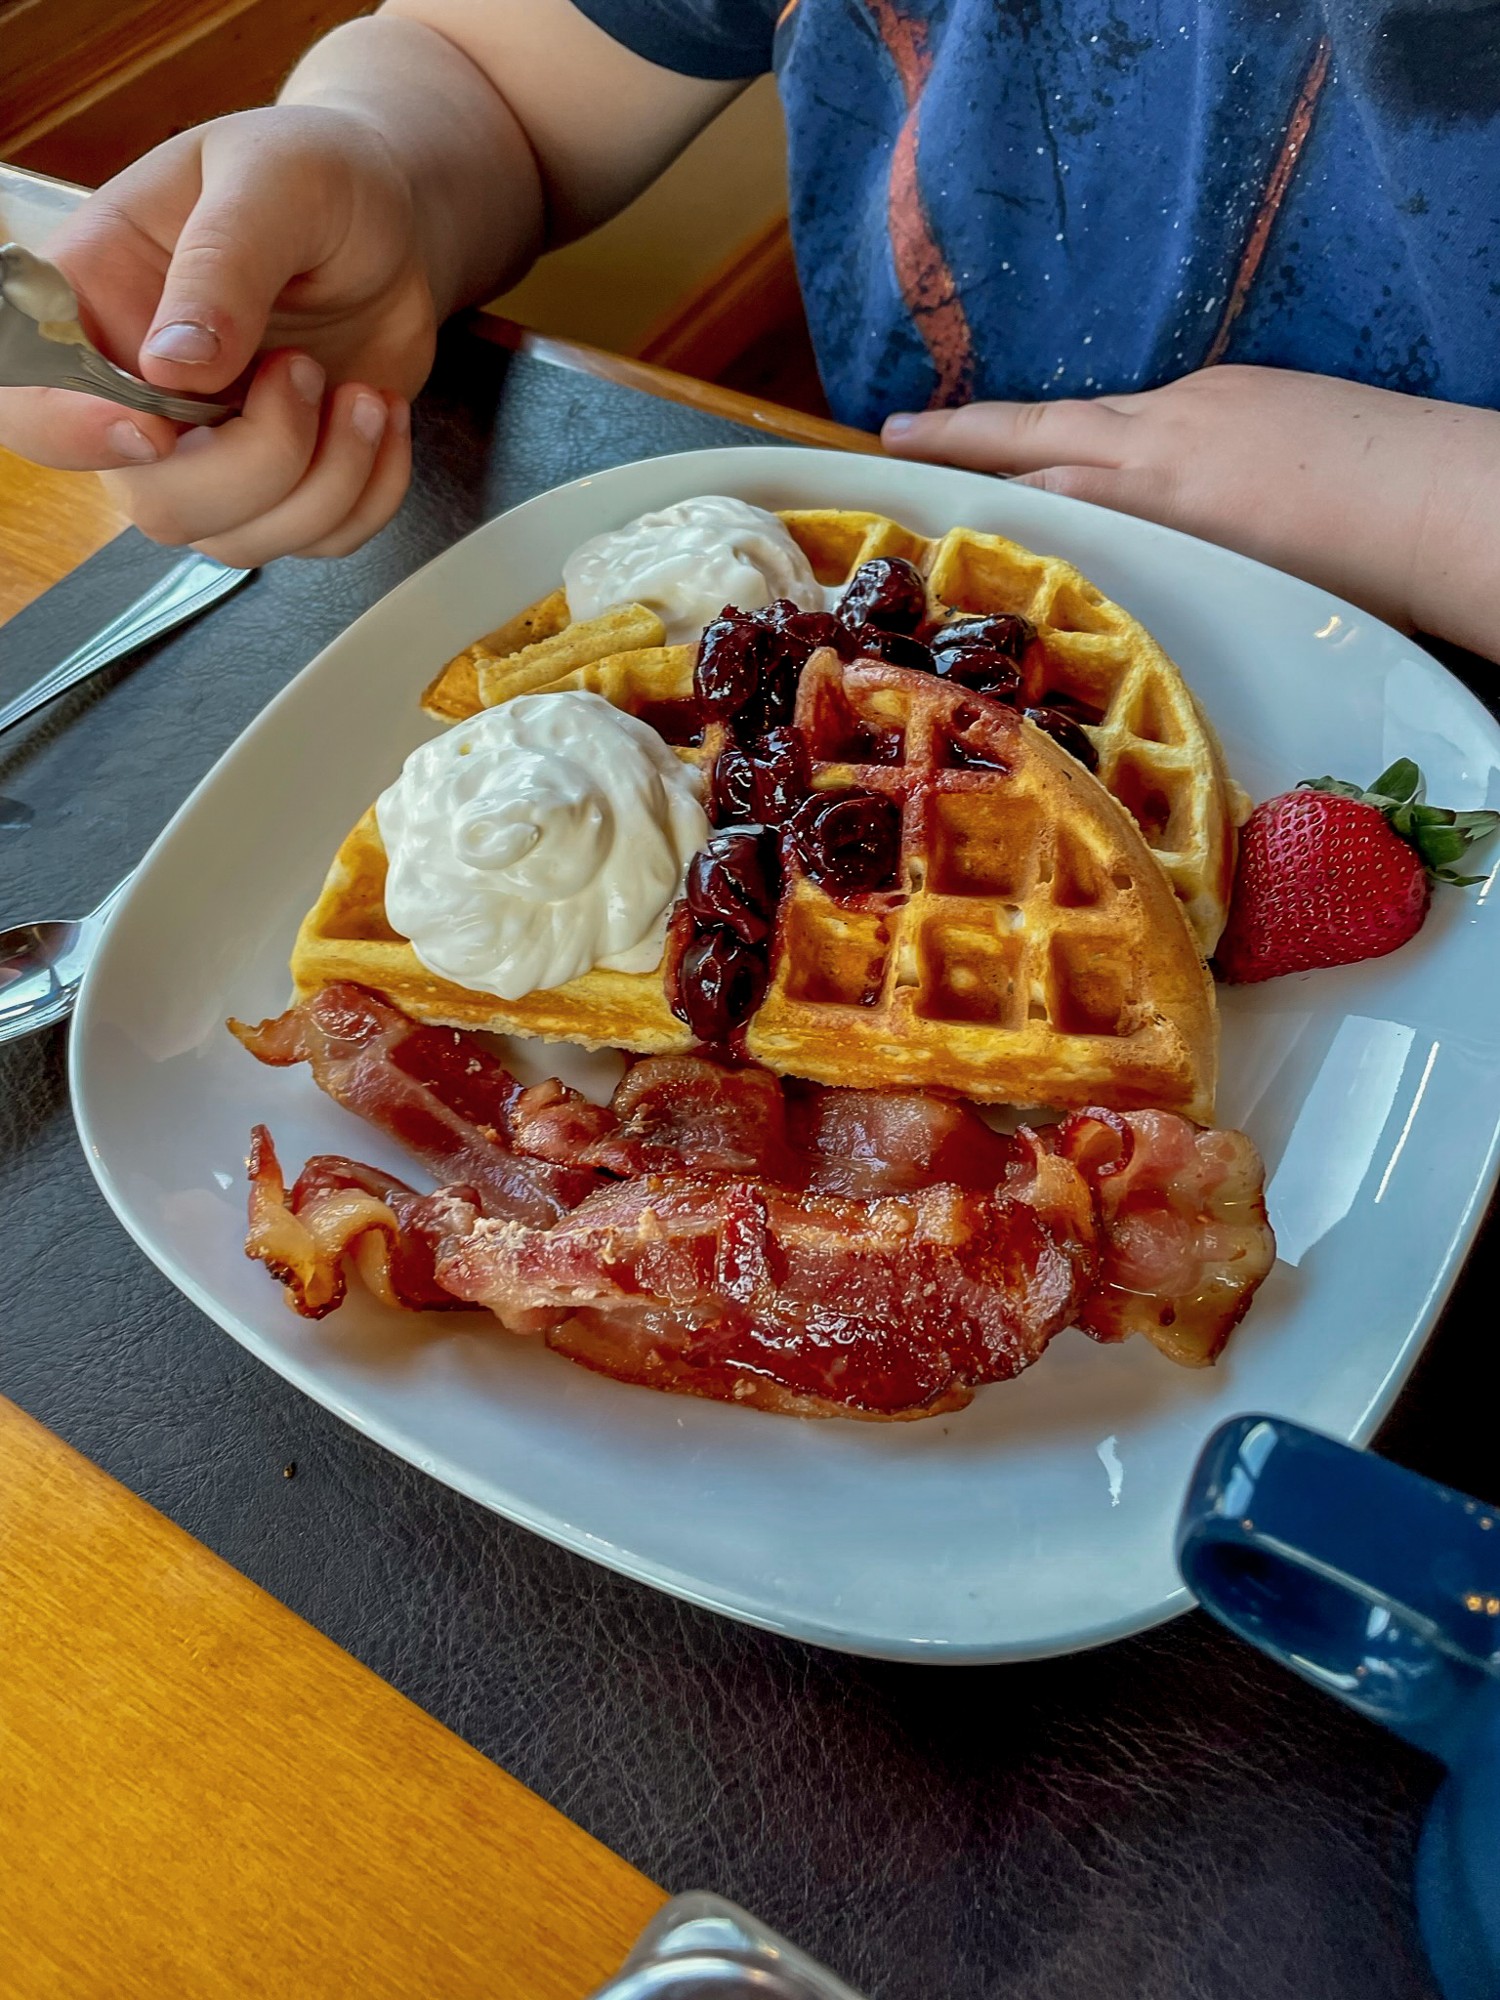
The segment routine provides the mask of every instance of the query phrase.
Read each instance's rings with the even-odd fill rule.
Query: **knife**
[[[243,584],[255,571],[227,567],[207,557],[193,553],[177,564],[156,584],[91,639],[10,702],[0,707],[0,734],[88,677],[178,626]]]

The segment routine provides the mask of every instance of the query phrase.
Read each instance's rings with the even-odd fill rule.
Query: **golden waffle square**
[[[1134,824],[1083,766],[1015,712],[924,673],[867,661],[845,667],[823,652],[804,669],[795,717],[811,748],[815,791],[855,786],[893,798],[903,813],[899,878],[892,890],[834,900],[788,855],[768,991],[746,1032],[746,1053],[770,1069],[832,1083],[950,1088],[978,1101],[1175,1109],[1206,1122],[1212,1115],[1217,1055],[1216,998],[1184,914]]]
[[[815,788],[858,785],[896,798],[903,816],[899,875],[889,890],[836,901],[792,862],[778,913],[767,994],[745,1033],[745,1053],[775,1071],[837,1084],[938,1086],[987,1102],[1174,1108],[1206,1122],[1212,1115],[1218,1033],[1213,991],[1184,913],[1133,822],[1083,766],[1017,713],[931,676],[872,662],[846,667],[824,652],[804,669],[796,714],[813,750]],[[418,1019],[655,1053],[692,1047],[692,1036],[670,1011],[662,977],[595,970],[563,986],[509,1003],[434,978],[384,920],[385,855],[370,811],[347,839],[297,940],[292,969],[299,995],[341,978],[368,984]],[[707,768],[724,740],[717,726],[696,738],[691,693],[692,647],[632,651],[576,668],[552,685],[591,690],[658,726],[681,755]]]
[[[1016,612],[1030,620],[1040,636],[1026,661],[1028,706],[1064,696],[1094,717],[1083,725],[1099,756],[1099,778],[1133,817],[1184,907],[1203,956],[1211,955],[1226,918],[1236,852],[1236,827],[1249,803],[1228,777],[1218,742],[1178,668],[1137,620],[1103,595],[1071,565],[1006,539],[959,527],[930,540],[879,514],[846,510],[789,510],[780,517],[824,585],[842,584],[861,563],[877,556],[902,556],[923,572],[931,616]],[[566,597],[556,591],[450,663],[423,695],[428,712],[453,721],[518,693],[561,683],[560,675],[623,650],[589,620],[579,657],[543,653],[541,645],[569,632]],[[542,679],[538,670],[555,663],[558,679]]]

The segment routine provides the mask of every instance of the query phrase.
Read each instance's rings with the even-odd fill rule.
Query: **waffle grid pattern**
[[[746,1051],[758,1060],[830,1083],[857,1080],[862,1060],[887,1083],[938,1084],[990,1101],[1077,1103],[1097,1095],[1123,1109],[1153,1105],[1205,1112],[1212,1099],[1215,1032],[1213,996],[1185,921],[1146,848],[1088,775],[1030,724],[937,680],[869,662],[846,669],[823,654],[804,673],[797,718],[813,749],[815,790],[858,786],[890,796],[903,813],[899,877],[891,890],[835,901],[793,863],[783,892],[770,989],[750,1025]],[[851,761],[850,748],[878,751],[879,762]]]
[[[794,867],[781,901],[770,988],[747,1033],[747,1054],[776,1070],[836,1083],[940,1085],[984,1101],[1171,1107],[1211,1117],[1217,1032],[1213,992],[1200,960],[1223,920],[1235,840],[1228,785],[1215,741],[1176,669],[1144,631],[1068,565],[964,529],[930,542],[877,514],[802,512],[782,516],[825,585],[837,585],[871,555],[902,555],[923,570],[933,613],[1019,610],[1037,626],[1042,643],[1027,654],[1028,703],[1065,693],[1101,718],[1085,725],[1100,755],[1100,778],[1130,819],[1069,756],[1019,717],[943,681],[869,663],[848,671],[827,654],[805,671],[797,718],[812,739],[817,787],[861,785],[896,797],[904,816],[900,881],[888,892],[837,903]],[[691,1038],[667,1007],[660,976],[593,971],[561,988],[509,1004],[435,980],[383,919],[385,858],[371,812],[348,837],[299,936],[292,969],[301,994],[339,977],[366,981],[423,1019],[655,1052],[689,1047]],[[706,775],[722,742],[717,726],[699,734],[691,706],[694,647],[662,645],[655,614],[631,605],[573,624],[557,590],[453,660],[422,697],[428,712],[452,721],[525,693],[585,688],[649,722]]]
[[[1028,662],[1027,705],[1047,705],[1048,696],[1065,695],[1100,713],[1100,721],[1084,725],[1099,757],[1099,779],[1130,812],[1183,904],[1204,956],[1210,955],[1225,921],[1235,859],[1236,827],[1248,804],[1229,783],[1218,742],[1176,666],[1139,623],[1063,560],[1034,553],[1004,538],[959,528],[930,541],[879,515],[813,511],[782,515],[822,581],[836,582],[875,556],[902,556],[923,571],[932,615],[1010,611],[1026,616],[1040,634],[1040,657]]]
[[[1066,695],[1099,715],[1084,726],[1099,756],[1099,779],[1131,814],[1183,905],[1203,956],[1211,954],[1225,921],[1235,862],[1237,823],[1245,818],[1249,801],[1228,779],[1218,741],[1177,668],[1142,626],[1065,561],[1030,551],[1004,538],[959,527],[932,541],[877,513],[794,509],[781,516],[825,587],[843,583],[861,563],[877,556],[902,556],[923,571],[931,614],[1019,611],[1037,628],[1041,642],[1027,662],[1029,706]],[[691,692],[691,648],[658,646],[641,607],[623,607],[580,625],[569,625],[565,595],[557,590],[453,660],[423,696],[427,711],[452,721],[518,693],[583,683],[562,678],[641,646],[680,666],[678,696]]]

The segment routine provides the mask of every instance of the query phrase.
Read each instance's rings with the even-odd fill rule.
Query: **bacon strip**
[[[392,1176],[335,1155],[311,1158],[288,1195],[273,1143],[265,1126],[253,1130],[248,1166],[251,1186],[246,1254],[264,1263],[284,1287],[288,1303],[305,1318],[320,1319],[338,1307],[346,1295],[345,1258],[351,1256],[366,1287],[388,1305],[416,1311],[459,1309],[462,1303],[436,1279],[435,1259],[457,1230],[466,1229],[477,1210],[475,1190],[458,1188],[423,1197]]]
[[[1252,1142],[1240,1131],[1202,1131],[1176,1115],[1154,1111],[1116,1115],[1088,1110],[1066,1119],[1051,1139],[1058,1152],[1073,1161],[1092,1187],[1102,1230],[1102,1258],[1098,1283],[1083,1304],[1078,1324],[1100,1341],[1116,1341],[1142,1332],[1168,1357],[1186,1366],[1204,1366],[1217,1358],[1275,1260],[1275,1244],[1263,1201],[1264,1167]]]
[[[476,1188],[484,1211],[544,1226],[571,1210],[600,1184],[599,1174],[579,1163],[558,1164],[519,1153],[512,1143],[512,1119],[525,1094],[510,1073],[472,1037],[453,1030],[420,1026],[366,988],[342,981],[254,1028],[232,1020],[229,1029],[258,1060],[277,1067],[308,1061],[317,1084],[329,1095],[399,1141],[439,1179]]]
[[[551,1230],[480,1218],[438,1258],[438,1281],[462,1299],[484,1305],[513,1332],[544,1334],[550,1347],[619,1379],[788,1412],[879,1417],[927,1415],[964,1406],[978,1383],[1007,1379],[1033,1363],[1070,1317],[1093,1265],[1082,1245],[1058,1243],[1036,1211],[1023,1200],[938,1185],[913,1193],[860,1200],[802,1193],[760,1180],[645,1176],[597,1193]]]
[[[553,1080],[525,1090],[473,1038],[416,1026],[374,994],[341,985],[255,1030],[234,1028],[251,1052],[274,1064],[308,1060],[321,1087],[405,1142],[451,1186],[430,1198],[346,1159],[313,1160],[287,1199],[268,1137],[258,1130],[252,1157],[250,1251],[281,1276],[298,1311],[320,1317],[343,1298],[346,1254],[386,1302],[422,1307],[471,1301],[589,1366],[631,1380],[780,1409],[872,1416],[919,1415],[962,1406],[978,1383],[1018,1373],[1069,1317],[1104,1342],[1142,1332],[1175,1361],[1200,1366],[1217,1356],[1274,1259],[1257,1153],[1242,1133],[1202,1132],[1172,1113],[1084,1111],[1045,1131],[999,1136],[968,1106],[920,1092],[831,1090],[688,1056],[637,1062],[604,1109]]]
[[[1027,1150],[992,1130],[969,1105],[918,1091],[837,1089],[783,1081],[754,1065],[731,1070],[700,1056],[646,1057],[633,1065],[614,1093],[610,1108],[616,1124],[577,1156],[615,1176],[717,1172],[755,1175],[790,1188],[858,1196],[909,1191],[942,1182],[965,1188],[994,1189]]]

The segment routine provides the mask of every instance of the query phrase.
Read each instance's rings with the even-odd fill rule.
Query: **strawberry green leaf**
[[[1451,865],[1460,859],[1469,846],[1489,836],[1500,826],[1500,813],[1482,811],[1459,814],[1436,808],[1421,807],[1413,815],[1416,822],[1409,836],[1432,879],[1458,886],[1484,880],[1483,876],[1458,876]]]
[[[1297,788],[1362,799],[1366,796],[1362,787],[1328,776],[1298,781]]]
[[[1445,867],[1461,858],[1468,844],[1464,836],[1452,827],[1427,827],[1418,830],[1414,843],[1424,863],[1430,869],[1436,870]]]
[[[1380,804],[1384,799],[1398,805],[1421,800],[1423,786],[1420,769],[1411,759],[1403,758],[1398,760],[1371,783],[1366,795],[1371,803]]]
[[[1397,836],[1417,851],[1431,880],[1464,887],[1487,879],[1483,876],[1458,875],[1452,866],[1472,843],[1485,839],[1500,827],[1500,812],[1485,810],[1460,813],[1427,804],[1421,770],[1411,759],[1397,759],[1366,788],[1329,776],[1300,781],[1299,788],[1356,799],[1379,811]]]

